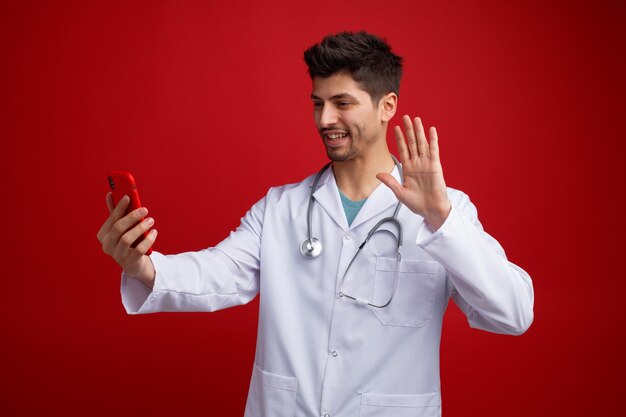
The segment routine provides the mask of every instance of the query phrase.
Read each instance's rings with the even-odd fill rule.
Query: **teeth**
[[[327,135],[328,138],[333,139],[337,139],[342,138],[348,135],[346,134],[348,133],[345,133],[341,134],[333,134]]]

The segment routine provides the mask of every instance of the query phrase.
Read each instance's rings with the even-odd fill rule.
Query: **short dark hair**
[[[371,34],[362,31],[357,33],[347,32],[342,32],[324,37],[322,41],[308,48],[304,53],[304,57],[311,79],[317,76],[325,78],[343,71],[349,72],[355,81],[359,82],[368,93],[375,104],[383,96],[391,92],[399,95],[400,80],[402,75],[402,58],[391,52],[391,46],[383,39]]]

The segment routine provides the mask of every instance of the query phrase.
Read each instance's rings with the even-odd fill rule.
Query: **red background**
[[[625,3],[621,2],[468,1],[305,1],[224,2],[178,1],[33,2],[4,0],[0,7],[0,92],[2,264],[0,415],[61,415],[242,416],[254,354],[258,303],[210,314],[159,314],[132,318],[124,313],[119,294],[119,268],[103,254],[95,235],[105,216],[106,173],[113,168],[133,171],[160,232],[155,249],[168,253],[198,249],[218,243],[270,186],[298,181],[319,168],[326,158],[312,120],[309,79],[302,58],[303,50],[329,32],[364,29],[385,36],[406,62],[399,109],[438,127],[446,183],[471,195],[485,228],[503,244],[510,259],[532,275],[536,294],[535,323],[522,337],[500,336],[470,329],[456,306],[446,316],[442,348],[442,388],[444,416],[556,416],[625,415],[624,386],[623,239],[624,178],[623,157]]]

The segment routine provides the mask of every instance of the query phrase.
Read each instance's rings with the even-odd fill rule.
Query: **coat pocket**
[[[438,277],[444,274],[445,270],[440,264],[434,261],[412,260],[405,260],[400,262],[397,288],[390,304],[383,308],[372,308],[374,314],[382,324],[393,326],[421,327],[427,324],[432,317]],[[377,257],[374,285],[374,300],[376,304],[385,304],[393,292],[395,277],[395,271],[397,263],[395,258]]]
[[[361,400],[361,404],[360,417],[440,417],[440,398],[438,393],[421,394],[411,395],[392,395],[382,394],[362,393]]]
[[[291,417],[295,416],[297,385],[297,379],[293,377],[282,376],[264,371],[255,364],[254,367],[245,412],[245,417],[264,417],[268,416],[285,417]]]

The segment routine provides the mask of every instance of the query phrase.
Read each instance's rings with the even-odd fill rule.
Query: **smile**
[[[345,146],[350,140],[350,136],[348,132],[338,132],[337,131],[330,133],[323,133],[324,142],[327,148],[339,148]]]
[[[330,139],[334,140],[336,139],[340,139],[349,135],[346,133],[342,133],[340,134],[326,134],[325,136]]]

